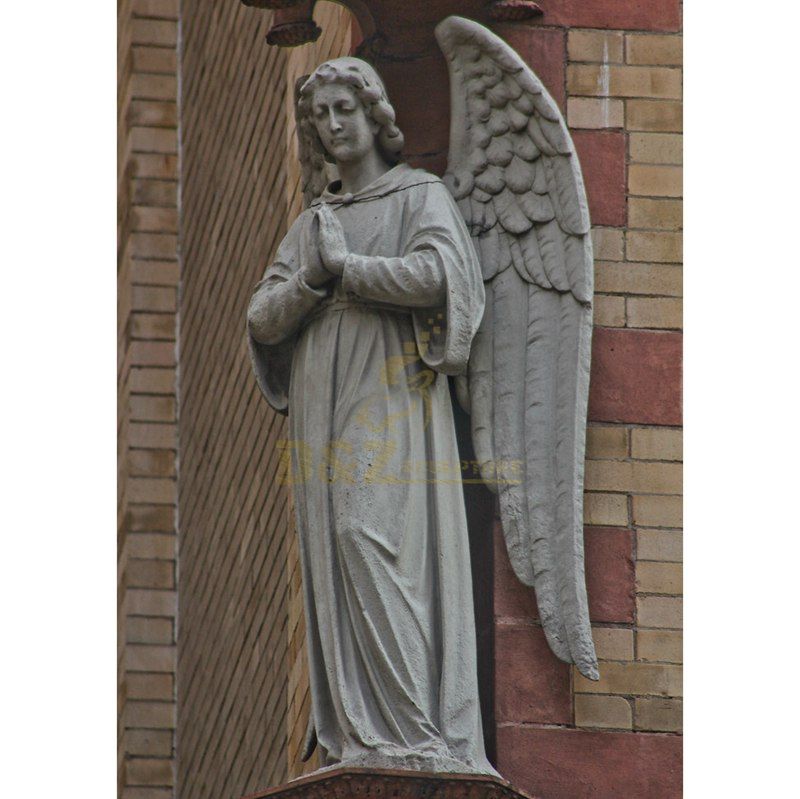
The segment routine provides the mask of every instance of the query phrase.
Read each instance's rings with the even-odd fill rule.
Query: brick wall
[[[586,470],[586,528],[587,584],[602,679],[591,683],[551,656],[537,623],[534,593],[520,586],[512,574],[499,530],[495,530],[495,714],[498,761],[501,771],[520,785],[548,797],[675,797],[680,795],[682,619],[681,518],[681,193],[681,44],[679,3],[605,4],[598,1],[579,8],[568,3],[547,3],[543,25],[499,29],[539,72],[566,112],[585,174],[593,224],[596,264],[595,327]]]
[[[271,411],[257,389],[247,353],[245,333],[246,308],[253,289],[300,208],[299,171],[295,162],[292,110],[294,78],[323,59],[349,50],[349,23],[342,23],[344,11],[330,4],[321,4],[317,15],[327,34],[314,45],[290,52],[265,45],[272,15],[236,4],[199,0],[182,4],[181,101],[182,105],[180,363],[180,549],[178,667],[178,795],[183,799],[235,797],[284,781],[299,767],[294,764],[305,728],[309,703],[302,639],[304,635],[297,560],[287,489],[280,481],[278,440],[285,436],[285,419]]]
[[[118,77],[119,99],[118,215],[119,377],[119,604],[118,664],[119,686],[119,794],[126,799],[164,799],[173,795],[175,714],[176,388],[176,354],[175,350],[178,271],[177,92],[176,64],[178,0],[125,0],[118,5]]]

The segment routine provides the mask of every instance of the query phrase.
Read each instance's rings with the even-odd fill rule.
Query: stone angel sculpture
[[[459,398],[472,412],[474,441],[486,482],[498,492],[511,560],[520,579],[536,587],[542,621],[554,653],[595,677],[596,667],[586,607],[582,555],[582,469],[591,318],[591,260],[586,203],[576,156],[560,113],[542,85],[514,52],[484,27],[453,16],[441,23],[436,33],[450,64],[453,113],[449,168],[444,180],[402,162],[403,137],[379,74],[363,60],[346,57],[324,63],[298,85],[297,116],[306,209],[292,225],[253,295],[248,313],[249,343],[257,381],[271,406],[289,415],[288,457],[302,570],[312,707],[305,756],[319,746],[325,768],[344,766],[496,774],[485,755],[479,703],[467,527],[448,375],[456,376]]]

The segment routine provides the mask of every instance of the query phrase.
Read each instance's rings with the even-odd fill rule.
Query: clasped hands
[[[344,232],[340,223],[329,205],[323,204],[315,213],[311,223],[306,229],[306,246],[302,249],[309,259],[302,269],[302,277],[309,286],[318,288],[337,276],[342,276],[348,252]]]

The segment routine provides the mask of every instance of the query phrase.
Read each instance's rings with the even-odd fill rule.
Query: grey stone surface
[[[479,25],[452,16],[438,27],[437,36],[450,64],[453,107],[449,170],[444,181],[401,161],[403,139],[381,80],[368,63],[347,57],[323,64],[299,87],[297,108],[306,210],[295,221],[254,293],[247,316],[251,350],[258,383],[274,408],[289,413],[292,487],[301,555],[315,737],[327,766],[495,774],[484,754],[478,697],[469,550],[448,375],[457,375],[461,399],[473,415],[473,437],[485,480],[498,492],[512,564],[520,578],[536,587],[542,619],[553,651],[594,677],[596,666],[586,607],[582,549],[582,473],[591,322],[591,251],[585,195],[574,149],[559,111],[536,77],[505,44]],[[339,178],[329,183],[329,162],[334,164]]]

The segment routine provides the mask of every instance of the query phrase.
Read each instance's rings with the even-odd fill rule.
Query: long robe
[[[289,413],[292,484],[303,579],[314,727],[328,767],[340,765],[460,772],[495,773],[485,757],[477,686],[476,647],[466,518],[447,374],[464,373],[472,340],[483,313],[484,295],[480,269],[467,229],[447,189],[436,176],[400,164],[354,195],[340,195],[335,183],[295,221],[252,298],[248,316],[251,350],[258,382],[272,406]],[[343,226],[349,253],[342,277],[317,290],[307,285],[299,272],[314,246],[310,225],[318,202],[328,202]]]

